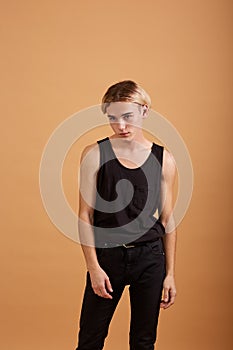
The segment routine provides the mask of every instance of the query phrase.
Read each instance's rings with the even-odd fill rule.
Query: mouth
[[[123,136],[127,136],[131,133],[127,132],[125,133],[121,133],[118,135]]]

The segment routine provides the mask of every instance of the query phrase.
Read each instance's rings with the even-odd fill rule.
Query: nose
[[[126,122],[124,120],[120,120],[118,124],[118,128],[121,130],[124,130],[126,125]]]

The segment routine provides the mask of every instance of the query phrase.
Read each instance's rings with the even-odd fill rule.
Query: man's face
[[[139,132],[141,129],[144,116],[143,115],[143,107],[135,103],[125,102],[112,102],[106,109],[107,116],[109,120],[110,125],[117,136],[121,138],[130,138]]]

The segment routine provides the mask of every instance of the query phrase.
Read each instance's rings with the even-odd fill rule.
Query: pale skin
[[[82,153],[80,163],[82,164],[80,172],[80,186],[78,215],[80,219],[79,222],[79,231],[81,244],[85,259],[87,270],[89,271],[93,290],[96,294],[103,298],[112,299],[111,293],[113,292],[110,279],[106,273],[99,264],[94,245],[92,224],[93,226],[93,218],[96,189],[96,176],[99,166],[99,150],[97,144],[95,143],[86,147]],[[106,110],[107,116],[114,134],[109,137],[111,143],[118,160],[125,166],[129,168],[135,168],[141,165],[147,158],[151,150],[151,142],[144,137],[142,127],[143,119],[148,118],[148,109],[133,103],[123,102],[114,102],[109,105]],[[162,210],[160,217],[161,221],[165,228],[166,233],[163,238],[166,260],[166,275],[163,285],[163,298],[161,301],[161,308],[167,309],[174,303],[176,295],[175,278],[176,231],[173,216],[173,190],[176,174],[176,169],[175,162],[171,153],[164,148],[162,172],[161,190]]]

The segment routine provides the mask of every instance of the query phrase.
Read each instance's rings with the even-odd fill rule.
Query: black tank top
[[[161,172],[163,157],[163,147],[153,142],[150,153],[146,160],[140,167],[131,169],[124,166],[117,158],[112,147],[109,137],[97,141],[100,153],[100,166],[97,173],[96,182],[97,193],[93,219],[96,246],[101,246],[107,243],[119,243],[117,244],[147,242],[153,241],[164,235],[165,229],[160,220],[161,208],[160,196],[161,182]],[[157,211],[158,219],[153,215]]]

